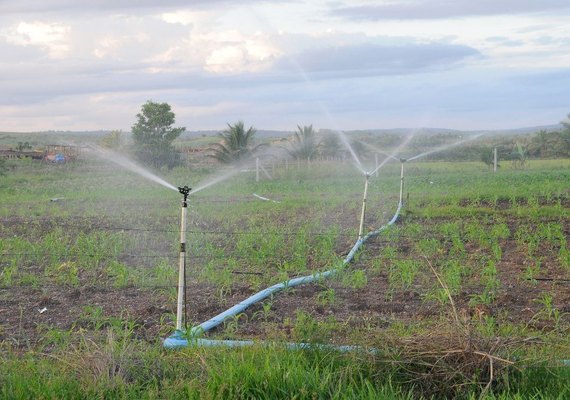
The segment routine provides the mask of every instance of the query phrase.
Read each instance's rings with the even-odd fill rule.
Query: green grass
[[[406,208],[402,224],[393,227],[360,253],[355,263],[329,282],[321,282],[314,299],[315,305],[329,311],[343,306],[344,295],[368,288],[378,278],[387,282],[387,296],[396,299],[416,293],[426,307],[435,304],[443,310],[418,322],[394,316],[338,318],[334,313],[323,316],[299,308],[291,315],[277,315],[274,299],[225,323],[214,335],[223,338],[248,338],[242,327],[255,320],[270,340],[351,343],[383,350],[379,356],[318,351],[287,351],[279,346],[236,349],[208,348],[166,352],[158,341],[142,341],[133,333],[140,322],[131,320],[127,313],[111,316],[95,305],[83,310],[74,327],[36,326],[41,338],[35,346],[21,347],[6,339],[0,346],[0,396],[7,398],[396,398],[444,397],[477,398],[489,379],[481,370],[476,384],[469,376],[456,387],[433,387],[418,378],[426,367],[419,359],[406,358],[406,344],[395,339],[414,340],[450,320],[450,298],[469,293],[470,304],[461,307],[494,306],[503,287],[502,263],[516,251],[522,265],[517,283],[533,291],[542,275],[554,271],[557,277],[570,277],[570,263],[566,236],[570,209],[561,202],[569,197],[570,160],[532,161],[526,171],[503,168],[493,175],[482,163],[423,162],[406,164]],[[0,288],[34,287],[41,291],[46,285],[77,288],[101,285],[114,288],[175,286],[180,198],[175,192],[101,162],[86,161],[60,166],[24,162],[12,162],[16,168],[0,179],[0,218],[7,222],[0,225]],[[349,165],[316,164],[275,169],[275,179],[256,182],[254,171],[241,173],[191,197],[188,218],[189,278],[212,291],[208,301],[232,307],[233,295],[242,288],[257,290],[293,277],[337,267],[356,239],[364,178]],[[544,362],[568,353],[568,316],[561,310],[558,286],[553,289],[536,291],[536,311],[530,321],[513,321],[501,313],[465,323],[473,328],[473,338],[508,338],[515,342],[533,337],[541,340],[505,350],[500,356],[522,361],[498,371],[487,398],[568,398],[569,369]],[[395,210],[399,185],[399,165],[388,165],[370,183],[366,229],[374,229],[387,222]],[[199,186],[214,171],[179,168],[156,173],[175,185]],[[172,316],[167,313],[157,330],[162,336],[172,329]],[[280,202],[265,202],[253,197],[253,192]],[[445,286],[439,283],[429,267],[428,260]],[[174,289],[165,289],[170,299],[174,305]]]

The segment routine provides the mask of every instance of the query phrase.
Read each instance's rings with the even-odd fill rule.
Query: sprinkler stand
[[[183,198],[181,211],[180,234],[180,244],[179,267],[178,290],[176,324],[176,331],[182,331],[183,324],[185,323],[183,313],[185,301],[185,296],[186,256],[186,226],[187,204],[188,195],[191,190],[187,185],[183,187],[178,187],[179,192],[183,195]]]
[[[369,179],[370,175],[367,173],[365,175],[365,184],[364,188],[363,201],[359,229],[358,238],[359,242],[362,239],[363,235],[364,224],[366,208],[366,204],[368,187]]]
[[[403,158],[400,158],[401,166],[401,180],[400,189],[399,200],[399,204],[403,204],[403,200],[404,182],[404,164],[407,160]]]

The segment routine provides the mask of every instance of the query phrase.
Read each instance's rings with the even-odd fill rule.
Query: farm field
[[[149,398],[188,397],[253,397],[263,382],[286,390],[271,397],[291,398],[297,392],[300,398],[390,397],[403,398],[489,395],[512,396],[540,393],[548,398],[570,395],[568,368],[559,366],[570,357],[570,247],[570,160],[532,160],[524,171],[506,165],[495,174],[480,162],[412,162],[405,164],[404,208],[398,222],[364,244],[356,259],[331,278],[286,290],[244,311],[203,336],[207,338],[358,346],[371,352],[343,355],[320,350],[298,355],[279,349],[184,349],[173,353],[162,350],[162,340],[174,331],[179,234],[180,194],[106,162],[90,159],[64,165],[49,165],[18,160],[8,175],[0,178],[0,339],[3,362],[0,393],[5,397],[59,397],[57,393],[22,384],[36,362],[46,376],[53,372],[50,362],[64,368],[81,367],[77,381],[87,380],[90,394],[70,383],[47,390],[69,390],[71,395],[137,397],[146,392]],[[191,328],[267,287],[292,278],[338,268],[357,239],[364,179],[349,163],[278,164],[271,169],[273,179],[255,180],[255,171],[225,171],[179,168],[158,173],[170,183],[197,187],[220,175],[229,177],[190,196],[188,213],[187,320]],[[365,233],[386,224],[397,210],[400,184],[400,163],[389,163],[369,180]],[[297,376],[288,389],[285,370],[314,370],[316,365],[323,365],[322,376]],[[244,374],[252,377],[246,392],[237,391]],[[277,364],[271,377],[272,367],[252,360]],[[183,387],[168,371],[190,385]],[[294,385],[306,383],[307,393]],[[6,372],[19,367],[21,375]],[[226,382],[220,368],[227,366]]]

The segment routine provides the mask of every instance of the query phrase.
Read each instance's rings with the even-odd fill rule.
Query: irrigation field
[[[128,398],[206,397],[279,398],[411,397],[485,394],[570,396],[568,368],[559,367],[570,355],[570,246],[570,160],[531,161],[527,170],[516,170],[506,166],[494,174],[483,163],[413,162],[406,164],[404,199],[405,206],[397,223],[366,243],[355,260],[330,279],[285,290],[243,311],[203,336],[214,339],[252,340],[258,343],[304,343],[357,346],[370,350],[357,354],[293,354],[279,348],[227,349],[185,349],[175,353],[162,350],[161,341],[171,333],[175,322],[180,194],[103,161],[85,160],[76,164],[48,165],[19,160],[10,174],[0,179],[0,337],[2,354],[0,392],[5,397],[117,395]],[[255,181],[255,172],[240,171],[190,196],[187,231],[187,305],[185,311],[188,327],[197,325],[270,285],[338,267],[358,237],[364,177],[349,164],[316,163],[275,167],[272,180]],[[400,184],[400,163],[389,163],[370,179],[364,233],[384,225],[397,210]],[[169,183],[196,187],[228,172],[180,169],[160,173]],[[76,380],[64,384],[54,377],[28,385],[24,383],[37,367],[44,376],[56,375],[52,364],[75,371]]]

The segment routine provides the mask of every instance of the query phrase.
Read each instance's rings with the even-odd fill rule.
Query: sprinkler
[[[178,187],[178,190],[183,196],[181,212],[180,233],[180,245],[179,268],[178,291],[176,322],[176,331],[182,332],[182,327],[185,322],[184,319],[183,308],[185,304],[185,294],[186,258],[186,225],[187,203],[188,196],[191,190],[187,185],[182,187]]]
[[[366,205],[368,186],[370,174],[369,173],[365,173],[365,182],[362,207],[360,222],[358,237],[359,242],[362,239],[363,235],[364,221],[365,219]]]

